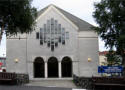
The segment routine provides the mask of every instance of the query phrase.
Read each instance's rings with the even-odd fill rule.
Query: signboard
[[[0,61],[0,72],[2,72],[2,63]]]
[[[98,73],[122,73],[123,69],[123,67],[121,66],[98,66]]]
[[[2,66],[2,62],[0,62],[0,66]]]

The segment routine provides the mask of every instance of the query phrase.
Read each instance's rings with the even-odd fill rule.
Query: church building
[[[62,79],[71,78],[72,80],[73,75],[88,77],[97,76],[98,74],[98,69],[97,71],[99,61],[98,48],[98,37],[97,33],[93,30],[91,29],[92,25],[85,21],[61,9],[54,5],[49,5],[38,12],[38,15],[36,19],[36,25],[34,26],[34,30],[32,33],[26,34],[19,34],[15,36],[8,36],[7,39],[7,53],[6,64],[7,72],[25,73],[29,75],[30,80],[45,79],[53,78]]]

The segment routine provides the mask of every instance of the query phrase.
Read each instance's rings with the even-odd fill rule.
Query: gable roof
[[[54,5],[53,6],[58,10],[66,17],[76,25],[79,29],[79,31],[84,31],[93,30],[90,28],[94,26],[85,21],[69,13],[58,7]],[[44,14],[42,13],[48,9],[50,5],[42,9],[38,12],[38,17],[42,14]]]

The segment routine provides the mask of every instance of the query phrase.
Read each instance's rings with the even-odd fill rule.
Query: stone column
[[[44,70],[45,74],[45,78],[48,78],[48,72],[47,61],[45,63],[45,72]]]
[[[61,67],[61,61],[59,61],[58,69],[59,77],[60,79],[62,76],[62,75],[61,72],[62,74],[61,70],[62,72]]]

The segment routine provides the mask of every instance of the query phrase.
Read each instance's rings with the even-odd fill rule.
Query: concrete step
[[[38,86],[51,87],[59,87],[72,88],[78,88],[73,82],[73,80],[42,80],[38,81],[40,80],[35,81],[37,80],[33,81],[34,80],[30,81],[30,83],[26,85],[29,86]]]

